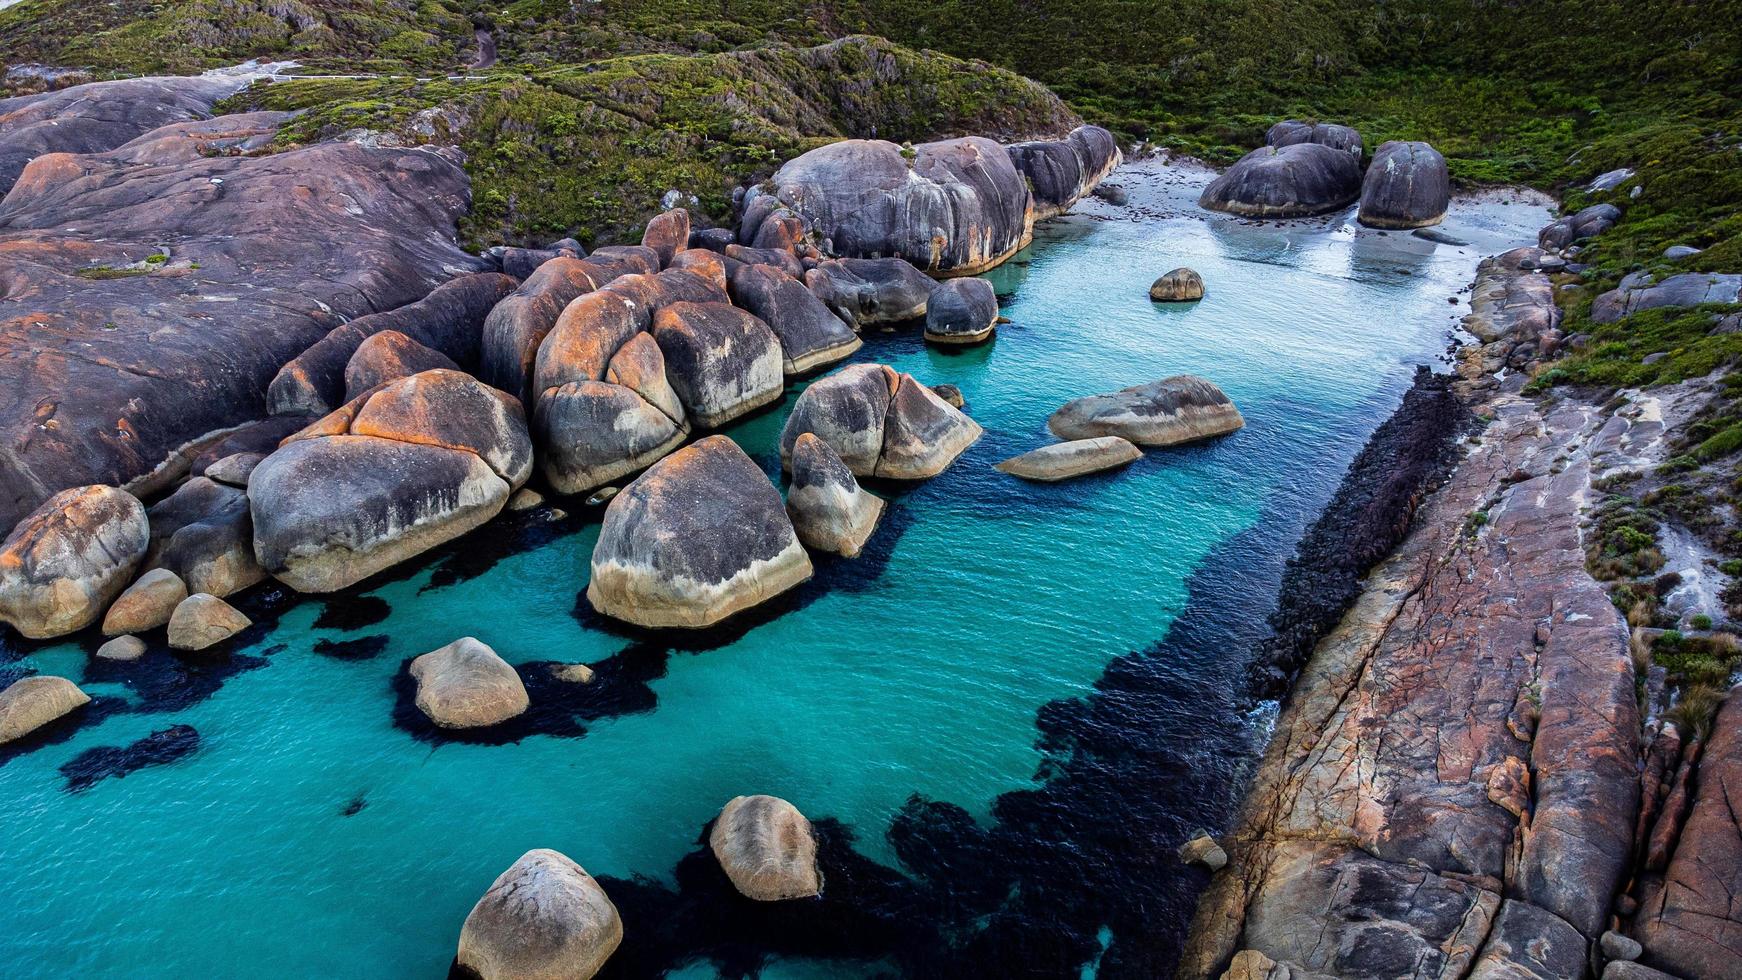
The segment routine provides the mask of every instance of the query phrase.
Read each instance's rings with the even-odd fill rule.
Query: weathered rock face
[[[723,255],[697,248],[686,250],[677,254],[669,265],[669,269],[687,271],[702,277],[722,291],[726,291],[728,287],[727,260]]]
[[[566,238],[541,249],[507,246],[493,246],[485,251],[483,258],[494,265],[494,269],[521,280],[528,278],[545,263],[557,258],[581,259],[587,256],[586,250],[573,238]]]
[[[1561,338],[1562,312],[1554,300],[1553,285],[1547,275],[1535,270],[1545,253],[1536,248],[1519,248],[1480,262],[1471,298],[1471,312],[1463,319],[1463,327],[1484,343],[1476,354],[1483,359],[1482,370],[1490,374],[1504,366],[1521,369],[1531,361],[1553,354]]]
[[[696,303],[682,302],[661,308],[653,320],[653,337],[663,355],[664,375],[693,424],[705,428],[716,427],[779,399],[783,392],[781,347],[770,327],[752,314],[725,303]]]
[[[0,546],[0,619],[28,638],[46,638],[69,634],[96,622],[110,602],[123,591],[148,551],[149,533],[145,509],[134,496],[111,487],[91,486],[67,489],[51,497],[16,526]]]
[[[832,447],[814,434],[806,432],[796,436],[790,462],[792,476],[786,506],[800,541],[814,551],[826,551],[850,558],[858,555],[874,530],[885,508],[885,501],[863,490],[849,469]]]
[[[531,384],[537,351],[569,302],[610,282],[615,264],[607,261],[557,258],[543,264],[510,295],[497,303],[487,316],[482,330],[480,380],[519,397],[526,406],[534,405],[537,393]]]
[[[1279,147],[1308,143],[1324,145],[1351,154],[1358,162],[1363,154],[1363,141],[1357,130],[1345,125],[1326,123],[1309,123],[1297,120],[1286,120],[1275,124],[1267,131],[1266,142],[1268,146]]]
[[[256,557],[267,572],[299,591],[322,592],[339,589],[478,526],[500,511],[509,496],[531,474],[532,448],[518,401],[459,372],[432,371],[397,381],[345,406],[298,434],[254,469],[248,488]]]
[[[146,572],[122,593],[107,611],[102,624],[102,632],[107,636],[141,632],[167,624],[176,607],[189,595],[186,585],[180,577],[168,569],[158,568]]]
[[[128,147],[82,156],[45,152],[30,162],[0,207],[0,292],[9,298],[0,320],[0,387],[15,394],[0,419],[0,439],[17,449],[0,462],[0,527],[13,523],[57,489],[98,482],[152,493],[174,481],[204,437],[267,415],[264,394],[278,369],[345,320],[409,304],[453,276],[481,265],[451,243],[455,219],[469,205],[465,174],[450,158],[432,150],[371,148],[349,143],[324,144],[267,156],[201,156],[201,142],[180,137],[145,135]],[[0,117],[0,144],[9,143],[34,122],[17,115]],[[76,148],[97,150],[138,134],[130,128]],[[91,86],[55,92],[53,98],[75,101],[90,96]],[[92,119],[126,118],[140,109],[124,109],[119,116],[94,111]]]
[[[204,477],[191,478],[173,494],[149,508],[152,550],[146,564],[171,570],[194,592],[226,597],[263,580],[266,576],[254,556],[252,520],[246,490]]]
[[[501,273],[478,273],[448,281],[417,301],[395,309],[365,316],[336,328],[282,367],[272,380],[268,390],[268,409],[275,414],[325,414],[347,401],[347,369],[366,339],[383,332],[394,331],[465,366],[478,364],[482,324],[493,307],[516,288],[517,281]]]
[[[449,357],[420,343],[397,330],[387,330],[370,336],[361,343],[346,365],[344,373],[344,400],[349,401],[382,384],[429,370],[460,370],[459,366]]]
[[[37,675],[18,680],[0,692],[0,744],[15,741],[89,703],[90,698],[71,681],[60,677]]]
[[[794,252],[785,249],[757,248],[735,244],[726,246],[723,258],[727,261],[729,272],[736,272],[736,267],[729,264],[734,263],[745,266],[765,265],[774,267],[795,278],[801,277],[805,271],[803,263]]]
[[[1205,290],[1203,280],[1197,272],[1189,268],[1182,267],[1170,271],[1157,279],[1150,287],[1149,292],[1150,300],[1158,302],[1184,302],[1202,300]]]
[[[816,861],[816,844],[809,821],[790,803],[777,797],[760,795],[734,797],[722,810],[709,836],[710,848],[738,892],[756,901],[778,901],[815,896],[821,892],[822,880]]]
[[[854,475],[910,480],[931,478],[945,469],[983,434],[981,427],[912,377],[880,364],[853,364],[810,385],[796,402],[780,436],[783,462],[790,468],[795,441],[804,433],[813,433],[834,450]]]
[[[1235,406],[1218,387],[1203,378],[1181,375],[1107,394],[1090,396],[1067,403],[1049,418],[1048,427],[1060,439],[1077,440],[1114,435],[1141,446],[1167,446],[1219,436],[1238,430],[1245,422]]]
[[[462,729],[495,725],[522,714],[529,707],[529,698],[518,673],[488,646],[472,637],[465,637],[412,660],[409,670],[418,685],[414,704],[435,724],[444,728]]]
[[[643,236],[642,244],[653,249],[658,255],[661,267],[669,266],[676,254],[687,249],[691,228],[691,219],[686,209],[678,208],[664,212],[649,221]]]
[[[115,661],[136,661],[148,651],[143,641],[132,635],[121,635],[108,640],[99,646],[95,653],[96,658]]]
[[[844,359],[860,348],[863,344],[853,329],[798,280],[774,267],[757,265],[740,269],[730,279],[732,300],[739,306],[753,314],[768,326],[779,340],[783,370],[786,376],[801,375]]]
[[[1445,158],[1428,143],[1414,141],[1388,141],[1379,146],[1362,182],[1358,220],[1369,227],[1399,229],[1424,227],[1442,222],[1449,203],[1450,193],[1449,172]]]
[[[1668,277],[1660,282],[1622,286],[1600,295],[1593,301],[1591,316],[1596,323],[1612,323],[1641,310],[1671,307],[1685,307],[1709,303],[1742,303],[1742,274],[1684,273]]]
[[[804,221],[799,215],[787,208],[773,208],[758,222],[753,239],[748,243],[752,248],[763,250],[769,249],[792,252],[803,242],[805,235]]]
[[[835,259],[822,262],[803,276],[806,286],[842,320],[857,329],[867,325],[908,320],[925,315],[928,298],[936,286],[936,281],[901,258],[880,259]]]
[[[623,939],[623,928],[619,913],[598,883],[582,867],[556,851],[540,849],[527,852],[498,878],[470,912],[460,934],[457,962],[486,980],[519,980],[523,978],[586,980],[596,975]]]
[[[1539,248],[1560,250],[1584,239],[1596,236],[1606,231],[1618,221],[1622,212],[1615,205],[1604,203],[1587,207],[1570,216],[1564,217],[1543,228],[1539,233]]]
[[[644,627],[706,627],[772,598],[809,578],[813,568],[795,533],[778,490],[733,441],[720,435],[701,440],[655,464],[610,501],[592,558],[587,598],[600,612]]]
[[[1002,472],[1025,479],[1046,482],[1069,479],[1126,465],[1141,457],[1142,451],[1128,440],[1117,436],[1105,436],[1096,438],[1081,439],[1044,446],[997,464],[994,468]]]
[[[1027,180],[1031,191],[1036,220],[1062,214],[1090,192],[1122,162],[1122,155],[1112,134],[1099,126],[1082,126],[1072,131],[1065,139],[1020,142],[1008,145],[1008,151],[1014,164]]]
[[[996,328],[999,312],[996,294],[990,282],[977,278],[959,278],[942,283],[931,295],[926,314],[925,338],[932,341],[947,344],[973,344],[989,339]]]
[[[802,216],[824,243],[824,252],[843,257],[899,257],[937,275],[971,275],[999,264],[1030,241],[1033,213],[1026,181],[1003,146],[983,138],[969,137],[917,145],[908,158],[897,144],[881,140],[844,140],[807,152],[783,165],[773,177],[773,195],[779,203]],[[754,240],[756,227],[741,229],[740,240]]]
[[[203,593],[195,593],[177,605],[168,623],[167,635],[170,646],[177,649],[192,651],[202,650],[228,639],[252,625],[251,621],[243,614],[218,597]]]
[[[1298,143],[1279,147],[1261,147],[1245,155],[1204,189],[1199,200],[1199,206],[1247,217],[1278,218],[1310,216],[1338,210],[1354,202],[1360,194],[1361,173],[1356,156],[1318,143]]]
[[[266,457],[266,453],[245,452],[232,454],[218,459],[205,468],[202,474],[214,482],[239,488],[245,488],[248,478],[255,466]]]

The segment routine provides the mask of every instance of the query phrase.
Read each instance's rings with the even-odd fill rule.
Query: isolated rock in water
[[[459,366],[449,357],[418,342],[396,330],[387,330],[370,336],[360,344],[345,368],[345,400],[353,399],[379,385],[428,370],[442,369],[459,370]]]
[[[783,463],[790,467],[793,448],[799,435],[810,431],[827,443],[857,477],[873,476],[897,479],[925,479],[940,473],[983,434],[980,426],[910,376],[879,364],[857,364],[845,368],[810,385],[796,402],[780,437]]]
[[[1200,831],[1197,835],[1180,847],[1178,855],[1182,863],[1202,865],[1212,871],[1221,870],[1228,862],[1228,856],[1224,849],[1208,834]]]
[[[490,311],[519,285],[512,277],[497,273],[480,273],[448,281],[413,304],[358,318],[333,330],[281,368],[268,388],[268,409],[275,414],[324,414],[362,390],[347,395],[348,367],[365,341],[376,334],[395,331],[463,366],[474,366],[479,362],[483,324]]]
[[[194,477],[178,487],[175,493],[149,508],[152,553],[147,563],[174,571],[192,593],[205,592],[225,598],[266,578],[254,555],[250,505],[244,489],[220,483],[205,477]]]
[[[816,843],[809,821],[790,803],[777,797],[760,795],[734,797],[722,810],[709,836],[710,848],[738,892],[756,901],[779,901],[818,895],[823,885],[816,858]]]
[[[973,344],[989,339],[996,327],[999,311],[995,290],[987,280],[976,278],[957,278],[940,284],[929,299],[926,315],[925,338],[934,342],[950,344]]]
[[[849,558],[857,556],[875,528],[885,508],[885,501],[863,490],[849,469],[830,445],[812,433],[806,432],[796,438],[790,460],[792,477],[787,496],[787,510],[800,541],[814,551],[832,552]]]
[[[1126,465],[1141,457],[1141,450],[1129,441],[1116,435],[1081,439],[1044,446],[997,464],[994,468],[1002,472],[1025,479],[1046,482],[1068,479]]]
[[[1599,235],[1611,228],[1621,217],[1621,210],[1613,204],[1603,203],[1587,207],[1570,216],[1564,217],[1544,227],[1539,233],[1539,248],[1560,250],[1585,239]]]
[[[867,325],[908,320],[925,315],[928,298],[937,285],[936,281],[899,257],[882,259],[828,259],[805,273],[804,280],[807,287],[842,320],[857,329]]]
[[[1371,227],[1393,229],[1416,228],[1436,224],[1443,220],[1450,198],[1449,172],[1445,158],[1428,143],[1413,141],[1387,141],[1376,150],[1362,183],[1358,221]]]
[[[108,640],[99,646],[95,654],[99,659],[115,661],[134,661],[143,656],[147,650],[146,644],[136,636],[122,635]]]
[[[533,405],[536,394],[532,387],[533,366],[540,346],[569,302],[610,282],[612,266],[603,261],[560,258],[544,263],[511,294],[493,306],[482,328],[479,379],[522,399],[523,405]]]
[[[467,916],[460,935],[457,963],[486,980],[521,980],[527,978],[586,980],[597,974],[622,940],[623,928],[619,913],[598,883],[577,864],[555,850],[539,849],[527,852],[497,878]]]
[[[1189,268],[1181,267],[1173,270],[1158,278],[1149,288],[1150,300],[1160,302],[1171,302],[1194,301],[1202,299],[1205,291],[1203,280],[1197,272]]]
[[[157,568],[146,572],[124,592],[110,607],[102,622],[102,632],[107,636],[141,632],[167,624],[176,608],[189,594],[186,584],[174,572],[164,568]]]
[[[782,355],[783,373],[788,376],[800,375],[846,358],[862,347],[862,342],[850,325],[798,280],[771,266],[754,266],[739,271],[731,280],[731,296],[734,303],[753,314],[769,327],[778,339]]]
[[[610,501],[592,558],[587,597],[595,609],[610,616],[647,627],[706,627],[776,596],[810,577],[813,566],[797,538],[778,490],[733,441],[721,435],[701,440],[656,463]]]
[[[150,547],[146,509],[130,494],[105,485],[70,488],[54,495],[16,525],[0,547],[0,622],[8,623],[27,638],[49,638],[72,633],[96,622],[110,602],[124,590]]]
[[[257,559],[267,572],[299,591],[324,592],[342,588],[476,527],[495,515],[531,472],[532,451],[519,401],[458,372],[430,371],[392,383],[318,421],[265,460],[251,475],[248,491]]]
[[[1326,123],[1308,123],[1296,120],[1286,120],[1275,124],[1267,131],[1266,142],[1268,146],[1279,147],[1307,143],[1324,145],[1351,154],[1358,161],[1363,153],[1363,141],[1357,130],[1345,125]]]
[[[964,409],[966,402],[963,394],[958,386],[951,384],[932,385],[930,390],[947,404],[956,409]]]
[[[1086,397],[1067,403],[1049,418],[1048,428],[1061,439],[1074,440],[1116,435],[1140,446],[1168,446],[1227,434],[1243,427],[1243,419],[1234,405],[1216,385],[1197,376],[1179,375],[1112,393]]]
[[[221,458],[204,469],[202,475],[216,483],[239,488],[245,488],[251,471],[268,455],[266,453],[234,453]]]
[[[0,692],[0,744],[15,741],[89,703],[90,699],[76,684],[64,678],[52,676],[36,675],[17,680]]]
[[[781,347],[768,325],[748,312],[724,303],[684,303],[664,307],[655,315],[652,334],[664,356],[665,374],[693,425],[704,428],[717,427],[780,398],[784,392]]]
[[[218,597],[203,593],[197,593],[182,601],[175,609],[168,623],[168,639],[170,646],[176,649],[195,651],[202,650],[228,639],[253,624],[247,617]]]
[[[669,266],[674,256],[688,248],[691,220],[688,211],[682,208],[675,208],[656,216],[648,222],[642,240],[643,245],[653,249],[658,255],[661,267]]]
[[[1098,126],[1080,126],[1063,139],[1031,141],[1010,144],[1007,149],[1015,166],[1026,177],[1032,193],[1035,220],[1062,214],[1093,189],[1123,160],[1116,141],[1110,132]]]
[[[774,195],[780,204],[801,215],[838,257],[899,257],[938,275],[976,274],[1000,263],[1029,242],[1033,215],[1027,181],[1003,146],[984,138],[968,137],[921,144],[907,151],[887,140],[843,140],[810,151],[784,164],[773,177]],[[748,228],[739,238],[753,238],[756,228]]]
[[[1245,155],[1207,186],[1199,198],[1199,206],[1247,217],[1278,218],[1309,216],[1338,210],[1355,201],[1360,194],[1361,172],[1356,156],[1318,143],[1298,143],[1279,147],[1261,147]]]
[[[1592,302],[1591,319],[1598,323],[1611,323],[1642,310],[1669,307],[1686,307],[1709,303],[1742,303],[1742,274],[1682,273],[1653,284],[1631,287],[1625,285],[1600,295]]]
[[[464,637],[436,650],[417,657],[410,664],[410,673],[417,683],[415,706],[440,728],[462,729],[495,725],[522,714],[529,707],[529,698],[518,673],[487,645],[472,637]]]

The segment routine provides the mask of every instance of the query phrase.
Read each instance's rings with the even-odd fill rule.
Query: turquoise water
[[[263,666],[228,677],[213,695],[176,711],[114,714],[0,766],[0,961],[20,977],[431,977],[445,973],[466,911],[496,875],[529,847],[555,847],[599,875],[669,882],[703,826],[732,795],[769,792],[851,827],[866,858],[897,864],[883,832],[912,795],[953,802],[984,823],[997,796],[1037,785],[1036,710],[1089,691],[1113,657],[1153,644],[1184,607],[1186,577],[1221,543],[1250,527],[1268,502],[1295,492],[1323,499],[1369,430],[1397,403],[1415,365],[1436,360],[1478,258],[1531,238],[1546,212],[1526,205],[1460,204],[1445,228],[1474,244],[1463,250],[1397,235],[1354,234],[1342,219],[1261,226],[1206,219],[1189,205],[1205,175],[1148,164],[1121,171],[1133,209],[1095,203],[1039,229],[1035,246],[992,275],[1012,319],[993,343],[958,353],[925,347],[912,332],[870,335],[860,357],[960,388],[988,435],[942,477],[897,496],[882,552],[856,563],[826,561],[795,608],[714,649],[656,655],[647,709],[589,721],[581,737],[534,735],[512,745],[431,744],[394,725],[395,683],[406,659],[470,634],[512,661],[604,662],[634,642],[576,613],[598,524],[578,500],[563,503],[575,516],[469,579],[453,571],[515,526],[500,522],[411,576],[361,591],[392,607],[385,621],[349,631],[315,627],[325,603],[297,604],[239,654],[265,656]],[[1211,377],[1241,406],[1249,428],[1214,445],[1154,453],[1120,473],[1052,486],[1018,484],[989,465],[1047,441],[1045,417],[1064,400],[1185,371]],[[84,749],[124,744],[179,722],[201,733],[197,752],[71,793],[58,769]],[[137,701],[135,687],[87,678],[93,639],[1,655],[0,663],[72,677],[94,694]],[[1209,288],[1201,304],[1157,307],[1146,299],[1148,282],[1179,264],[1200,270]],[[772,474],[785,406],[727,430]],[[763,976],[860,976],[871,964],[784,960]],[[386,636],[376,656],[346,660],[314,653],[317,641]],[[715,969],[698,961],[672,975],[712,977]]]

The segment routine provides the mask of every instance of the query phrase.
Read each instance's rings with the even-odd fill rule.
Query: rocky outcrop
[[[1181,267],[1170,271],[1157,279],[1149,289],[1150,300],[1158,302],[1190,302],[1203,299],[1205,289],[1203,280],[1197,272],[1189,268]]]
[[[1365,226],[1390,229],[1411,229],[1438,224],[1443,220],[1450,200],[1449,172],[1445,158],[1428,143],[1412,141],[1387,141],[1377,149],[1362,182],[1358,219]]]
[[[252,517],[245,489],[204,477],[194,477],[185,482],[173,494],[149,508],[152,551],[146,564],[171,570],[186,584],[190,592],[226,597],[264,580],[266,576],[254,554]]]
[[[790,803],[774,796],[736,796],[722,809],[709,836],[710,849],[735,888],[746,897],[758,901],[779,901],[816,896],[821,892],[822,878],[817,866],[816,843],[809,821]]]
[[[62,677],[35,675],[15,681],[0,692],[0,745],[15,741],[89,703],[90,699],[76,684]]]
[[[521,399],[524,405],[535,405],[537,392],[532,387],[533,370],[539,347],[569,303],[581,295],[608,284],[617,265],[598,259],[589,260],[557,258],[540,265],[511,295],[499,301],[486,317],[481,336],[481,363],[478,378]]]
[[[410,664],[409,671],[417,686],[414,704],[436,725],[443,728],[464,729],[500,724],[525,712],[529,706],[528,694],[517,672],[488,646],[472,637],[463,637],[443,647],[415,658]]]
[[[1540,249],[1525,247],[1483,260],[1479,265],[1471,299],[1471,312],[1463,319],[1463,326],[1483,344],[1471,354],[1480,360],[1480,373],[1492,374],[1504,367],[1522,368],[1531,361],[1550,356],[1560,344],[1562,312],[1554,300],[1553,285],[1547,275],[1537,270],[1544,254]]]
[[[623,939],[623,926],[618,911],[598,883],[576,863],[554,850],[538,849],[527,852],[497,878],[467,916],[460,935],[456,962],[485,980],[518,980],[522,978],[562,978],[566,980],[587,980],[598,973]]]
[[[730,289],[733,302],[766,324],[778,339],[784,375],[799,376],[845,359],[863,345],[850,324],[837,315],[802,283],[785,272],[770,266],[747,266],[730,275]]]
[[[800,541],[814,551],[831,552],[849,558],[857,556],[874,530],[885,508],[885,501],[863,490],[850,470],[830,445],[812,433],[804,432],[795,439],[790,461],[791,477],[786,506]]]
[[[54,495],[13,528],[0,547],[0,619],[28,638],[47,638],[69,634],[95,623],[112,600],[124,590],[150,547],[145,508],[129,493],[104,486],[70,488]]]
[[[220,598],[206,593],[195,593],[177,605],[168,623],[167,636],[171,648],[190,651],[200,651],[229,639],[252,625],[250,619]]]
[[[650,360],[645,371],[636,374],[652,379],[658,366],[682,405],[682,414],[699,427],[714,428],[779,399],[783,392],[783,348],[767,324],[750,313],[727,304],[681,302],[660,309],[654,318],[652,336],[663,359],[656,365]],[[613,360],[614,367],[631,347],[627,344]]]
[[[1329,123],[1310,123],[1297,120],[1285,120],[1271,126],[1266,135],[1267,146],[1278,147],[1307,143],[1324,145],[1351,154],[1358,162],[1363,154],[1363,141],[1358,131],[1349,126]]]
[[[1066,212],[1079,200],[1093,191],[1122,161],[1122,155],[1112,134],[1099,126],[1082,126],[1075,129],[1063,139],[1019,142],[1007,147],[1013,163],[1028,181],[1036,221]]]
[[[1621,210],[1613,204],[1601,203],[1584,208],[1572,215],[1564,217],[1544,227],[1539,233],[1539,248],[1551,250],[1559,250],[1609,230],[1621,216]]]
[[[429,370],[460,370],[459,365],[446,355],[422,344],[397,330],[387,330],[369,336],[357,348],[345,366],[344,375],[344,400],[349,401],[380,385]]]
[[[1361,171],[1356,156],[1318,143],[1297,143],[1278,147],[1262,147],[1251,151],[1206,186],[1199,199],[1199,206],[1250,218],[1283,218],[1312,216],[1342,209],[1360,197]]]
[[[1047,445],[996,464],[996,470],[1027,480],[1050,482],[1070,479],[1127,465],[1142,456],[1141,450],[1128,440],[1117,436],[1102,436]]]
[[[999,309],[996,294],[990,282],[979,278],[959,278],[942,283],[929,297],[924,336],[932,342],[956,345],[979,343],[991,337],[998,323]]]
[[[857,330],[869,325],[909,320],[925,315],[929,297],[936,286],[936,281],[901,258],[880,259],[835,259],[824,261],[805,273],[804,280],[807,287],[839,317]]]
[[[146,572],[122,593],[109,608],[102,621],[102,633],[110,637],[143,631],[166,625],[177,606],[189,595],[188,588],[181,578],[169,569],[157,568]]]
[[[268,409],[275,414],[325,414],[347,401],[347,370],[365,341],[378,333],[394,331],[465,366],[475,367],[478,362],[482,324],[493,307],[519,285],[513,278],[499,273],[479,273],[448,281],[417,301],[392,310],[361,317],[335,329],[288,363],[274,377],[268,390]]]
[[[881,364],[853,364],[810,385],[795,403],[781,434],[782,462],[790,468],[796,439],[805,432],[813,433],[830,446],[855,476],[910,480],[927,479],[943,471],[983,434],[979,425],[913,378]]]
[[[1196,376],[1179,375],[1114,392],[1077,399],[1059,408],[1049,419],[1048,428],[1062,440],[1078,440],[1116,435],[1140,446],[1168,446],[1229,434],[1245,425],[1237,408],[1215,384]]]
[[[573,238],[565,238],[542,248],[529,248],[513,246],[493,246],[483,253],[482,258],[493,266],[494,271],[500,271],[522,281],[529,277],[544,264],[556,258],[580,259],[587,256],[586,250]]]
[[[1599,295],[1592,303],[1591,318],[1596,323],[1612,323],[1639,311],[1657,308],[1678,308],[1710,303],[1734,304],[1742,301],[1742,274],[1682,273],[1654,283],[1644,276],[1644,282],[1624,283],[1617,288]]]
[[[738,446],[722,435],[701,440],[653,465],[609,502],[592,558],[587,598],[599,612],[642,626],[696,628],[708,626],[771,599],[811,577],[812,564],[798,540],[778,490]]]
[[[254,469],[247,492],[254,526],[254,551],[265,571],[299,591],[322,592],[340,589],[482,524],[499,512],[511,493],[531,475],[532,449],[519,401],[456,371],[431,371],[397,381],[346,405],[296,435]]]

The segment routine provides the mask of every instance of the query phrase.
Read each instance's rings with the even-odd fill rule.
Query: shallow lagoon
[[[1093,201],[1037,230],[1035,245],[992,275],[1011,319],[993,343],[959,352],[926,347],[914,331],[870,335],[859,357],[961,388],[987,435],[941,478],[896,494],[892,514],[859,562],[818,561],[819,575],[772,616],[684,651],[604,627],[580,601],[599,513],[571,500],[567,521],[536,514],[497,522],[406,575],[339,601],[292,604],[235,655],[261,658],[202,699],[187,692],[185,671],[150,668],[161,712],[111,712],[69,737],[0,763],[0,959],[14,976],[442,976],[468,908],[499,872],[530,847],[558,848],[598,875],[668,885],[705,824],[732,795],[770,792],[851,829],[863,858],[901,868],[886,831],[911,797],[950,802],[988,826],[1001,795],[1036,788],[1071,747],[1037,741],[1036,713],[1057,700],[1087,697],[1115,657],[1143,650],[1161,682],[1148,709],[1166,720],[1191,779],[1161,771],[1128,816],[1161,852],[1232,805],[1267,716],[1233,704],[1244,650],[1234,647],[1174,660],[1160,641],[1187,603],[1187,579],[1252,592],[1242,602],[1260,618],[1281,559],[1371,430],[1396,406],[1417,364],[1438,363],[1479,257],[1530,240],[1546,216],[1538,205],[1460,202],[1444,227],[1468,248],[1354,230],[1351,216],[1264,226],[1205,216],[1190,206],[1204,173],[1148,163],[1119,171],[1131,208]],[[462,635],[480,636],[511,662],[584,661],[638,679],[556,735],[532,734],[511,745],[437,743],[395,724],[396,684],[405,660]],[[1045,417],[1064,400],[1185,371],[1215,379],[1244,411],[1247,429],[1213,445],[1151,453],[1125,471],[1059,485],[1022,485],[989,465],[1047,441]],[[194,754],[72,792],[59,769],[87,748],[123,745],[174,723],[194,726],[202,738]],[[145,674],[89,667],[93,639],[0,654],[5,679],[33,669],[72,677],[93,693],[140,704]],[[857,976],[891,972],[913,960],[775,959],[763,976]],[[1202,303],[1159,307],[1145,297],[1150,280],[1179,264],[1200,270],[1209,290]],[[727,430],[776,476],[775,439],[797,386],[782,406]],[[361,595],[386,600],[386,619],[348,629],[316,624],[370,608]],[[1147,910],[1160,934],[1179,930],[1190,908],[1158,898]],[[1220,569],[1229,541],[1272,522],[1242,566]],[[1065,951],[1060,975],[1094,973],[1094,958]],[[1095,936],[1102,946],[1132,941],[1110,920]],[[680,975],[716,976],[714,961],[696,957]],[[346,657],[317,643],[364,639]]]

